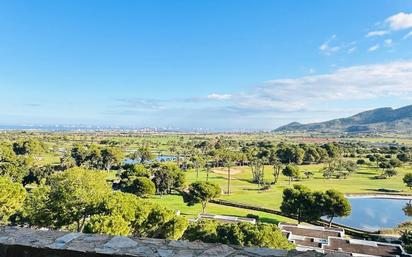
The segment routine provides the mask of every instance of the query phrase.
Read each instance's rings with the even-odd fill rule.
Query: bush
[[[359,159],[359,161],[358,159],[356,163],[359,165],[363,165],[367,163],[366,162],[364,159]]]
[[[146,197],[146,196],[155,194],[156,190],[155,184],[149,179],[145,177],[136,177],[135,179],[131,181],[123,187],[123,191],[134,194],[137,196],[142,197]]]
[[[259,216],[254,214],[247,214],[246,217],[249,218],[255,219],[257,222],[259,220]]]
[[[282,234],[278,227],[272,224],[256,224],[256,225],[248,223],[221,223],[211,220],[203,220],[192,224],[191,224],[184,234],[183,238],[191,241],[200,240],[209,243],[220,243],[244,246],[249,246],[264,247],[289,250],[294,248],[293,244],[289,243],[287,239]]]

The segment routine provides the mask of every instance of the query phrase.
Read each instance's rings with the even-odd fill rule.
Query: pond
[[[177,157],[172,155],[160,155],[156,157],[156,160],[160,162],[175,161],[176,161]],[[126,159],[125,159],[124,163],[129,164],[133,164],[139,162],[139,160],[135,160],[128,158]]]
[[[412,220],[412,207],[411,200],[406,199],[386,198],[360,197],[347,197],[352,206],[352,212],[350,216],[343,218],[335,218],[334,222],[348,226],[369,231],[376,231],[383,228],[393,228],[403,222]]]

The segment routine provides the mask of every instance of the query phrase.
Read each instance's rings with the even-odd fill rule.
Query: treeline
[[[288,188],[283,191],[283,200],[280,208],[282,212],[295,217],[299,223],[303,221],[311,222],[319,220],[321,217],[326,216],[329,218],[329,225],[330,227],[334,217],[342,217],[350,215],[351,211],[351,206],[349,202],[342,193],[332,189],[325,191],[327,192],[313,191],[306,187],[301,185],[294,185],[294,188]]]
[[[197,226],[203,226],[203,223],[189,225],[188,220],[168,209],[147,201],[135,195],[118,191],[113,191],[110,185],[106,180],[107,173],[103,171],[95,171],[77,167],[52,175],[28,192],[20,183],[13,182],[10,178],[0,177],[0,224],[14,224],[41,228],[58,229],[73,231],[93,233],[102,233],[116,235],[129,235],[143,237],[174,239],[202,240],[206,242],[217,242],[248,246],[271,247],[279,249],[290,249],[294,247],[283,237],[277,226],[266,224],[222,224],[214,222],[207,229],[208,236],[203,229],[197,230]]]

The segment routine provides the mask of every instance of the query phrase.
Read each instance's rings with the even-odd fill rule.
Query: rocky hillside
[[[398,109],[388,108],[380,108],[363,112],[350,117],[331,120],[329,121],[315,123],[303,124],[297,122],[293,122],[287,125],[278,128],[273,131],[278,132],[284,132],[288,131],[299,132],[345,132],[350,133],[373,132],[408,132],[412,131],[412,104]]]

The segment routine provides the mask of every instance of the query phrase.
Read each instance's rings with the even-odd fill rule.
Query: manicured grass
[[[314,177],[293,182],[289,185],[288,177],[281,175],[277,185],[266,191],[259,191],[257,185],[251,182],[251,172],[249,167],[235,167],[234,169],[241,169],[240,173],[232,175],[230,195],[222,195],[220,199],[278,210],[282,201],[282,193],[284,189],[295,184],[301,184],[306,186],[313,190],[324,191],[330,189],[335,189],[347,194],[354,193],[379,193],[378,190],[383,188],[387,189],[398,190],[405,194],[412,194],[412,192],[403,184],[402,179],[403,175],[408,172],[412,172],[412,167],[403,167],[397,169],[398,175],[394,177],[386,179],[375,179],[375,175],[379,175],[383,172],[372,166],[368,165],[361,166],[359,170],[345,179],[324,179],[322,175],[321,169],[324,165],[303,165],[299,167],[303,171],[308,170],[314,172]],[[246,216],[249,212],[260,216],[262,221],[276,223],[280,221],[285,222],[292,222],[294,221],[282,216],[213,204],[208,204],[207,213],[238,216]],[[191,207],[186,206],[180,196],[172,195],[160,197],[156,196],[148,199],[174,210],[180,210],[182,214],[190,217],[197,216],[201,211],[200,205],[196,205]],[[227,179],[225,174],[218,174],[210,172],[209,175],[209,181],[219,184],[225,192],[227,188]],[[196,181],[196,172],[190,169],[186,174],[187,184]],[[268,182],[273,179],[272,168],[268,166],[265,169],[265,180]],[[200,171],[198,181],[206,181],[206,171]]]
[[[292,182],[290,186],[297,184],[301,184],[306,186],[313,190],[317,190],[324,191],[330,189],[335,189],[347,194],[352,193],[379,193],[379,189],[385,189],[398,190],[405,194],[412,194],[412,193],[404,184],[402,180],[404,174],[408,172],[412,172],[412,167],[407,167],[397,168],[398,174],[394,177],[386,179],[375,179],[374,177],[381,174],[382,171],[367,165],[363,166],[356,172],[345,179],[324,179],[322,175],[321,169],[324,165],[304,165],[299,167],[302,171],[307,170],[314,172],[314,176],[310,178]],[[252,175],[249,167],[236,167],[236,169],[242,169],[241,173],[232,175],[231,186],[231,195],[223,195],[219,198],[230,201],[255,205],[273,209],[279,209],[282,199],[282,193],[285,188],[289,187],[289,182],[287,177],[281,175],[277,184],[272,186],[272,188],[266,191],[259,191],[257,185],[251,182]],[[209,173],[209,181],[219,184],[225,192],[227,189],[227,179],[226,175],[213,173]],[[186,177],[188,184],[196,180],[196,173],[194,170],[186,171]],[[268,182],[273,180],[272,168],[268,166],[265,169],[265,180]],[[202,181],[206,181],[206,171],[200,171],[198,180]]]
[[[206,213],[223,215],[244,217],[248,214],[253,214],[259,216],[260,221],[269,223],[290,222],[295,223],[295,221],[286,217],[268,213],[238,208],[209,203],[206,209]],[[198,204],[194,206],[188,206],[182,201],[182,197],[178,195],[167,195],[162,197],[158,196],[154,196],[148,199],[148,200],[159,204],[175,211],[180,210],[181,214],[189,218],[196,217],[201,213],[201,206]]]

